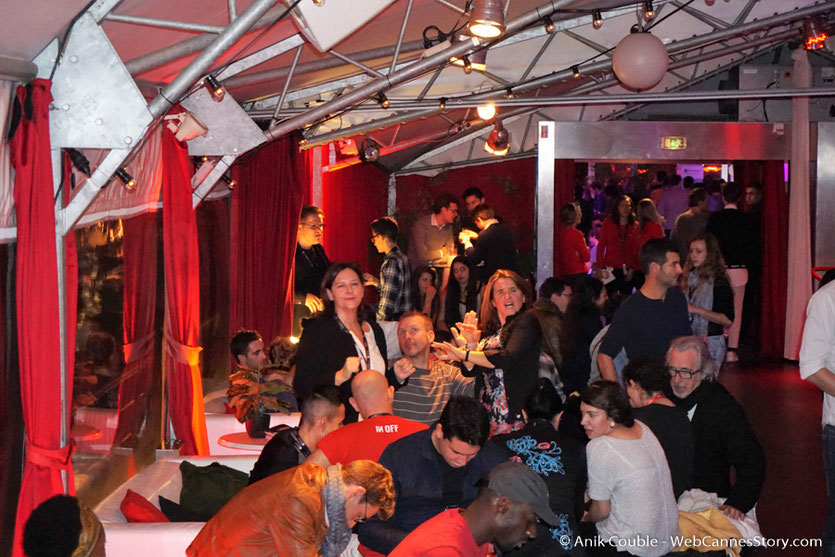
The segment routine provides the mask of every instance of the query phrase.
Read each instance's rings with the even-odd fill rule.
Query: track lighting
[[[488,121],[492,120],[495,116],[497,111],[495,105],[491,102],[490,102],[483,105],[479,105],[476,110],[478,115],[481,120]]]
[[[494,127],[484,145],[484,150],[487,152],[497,156],[504,156],[509,152],[510,138],[508,131],[503,127],[501,121],[496,120]]]
[[[593,13],[593,28],[595,29],[599,29],[603,26],[603,21],[602,14],[600,10],[594,10]]]
[[[207,88],[215,102],[221,102],[225,94],[225,90],[212,73],[206,76],[204,84]]]
[[[546,32],[550,34],[554,31],[555,27],[554,23],[550,17],[546,15],[543,19],[544,28]]]
[[[118,169],[115,173],[115,177],[119,178],[123,183],[125,189],[129,191],[133,191],[136,187],[136,182],[132,176],[128,173],[124,167]]]
[[[574,78],[579,78],[581,74],[580,73],[579,66],[577,65],[573,65],[571,68],[573,75]]]
[[[644,17],[645,21],[651,21],[655,17],[655,13],[652,0],[646,0],[644,3]]]
[[[469,22],[468,26],[471,33],[477,37],[491,39],[501,36],[504,32],[505,27],[504,22],[504,8],[502,0],[474,0]]]

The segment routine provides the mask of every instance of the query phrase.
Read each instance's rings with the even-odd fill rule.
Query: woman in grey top
[[[658,441],[649,428],[633,418],[627,394],[616,382],[598,381],[589,386],[581,397],[581,423],[590,439],[586,449],[587,453],[590,507],[583,520],[596,523],[598,535],[611,546],[610,550],[648,557],[661,556],[673,550],[671,537],[679,535],[677,510],[670,473],[664,453]]]

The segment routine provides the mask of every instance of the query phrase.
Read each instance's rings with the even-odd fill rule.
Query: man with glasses
[[[371,222],[371,240],[376,250],[385,256],[381,266],[379,280],[368,273],[364,273],[364,279],[367,284],[377,287],[379,292],[379,301],[376,316],[377,321],[396,321],[405,313],[411,309],[411,278],[408,258],[400,250],[396,242],[398,233],[398,224],[392,217],[383,217]]]
[[[324,305],[320,297],[321,282],[330,262],[321,243],[324,227],[322,210],[314,206],[303,206],[301,213],[297,239],[297,246],[295,256],[295,280],[292,335],[298,338],[301,334],[301,320],[323,309]]]
[[[754,507],[760,495],[765,477],[765,456],[741,406],[727,390],[715,380],[715,371],[703,338],[696,336],[686,336],[673,340],[666,355],[666,365],[671,377],[672,401],[686,412],[692,424],[695,443],[695,460],[692,487],[717,494],[727,500],[718,508],[730,518],[741,519]],[[731,468],[734,468],[735,482],[731,481]]]

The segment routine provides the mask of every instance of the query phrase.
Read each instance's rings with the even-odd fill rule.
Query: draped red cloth
[[[782,358],[785,343],[786,305],[788,255],[788,237],[789,199],[784,180],[784,163],[780,161],[763,161],[763,227],[765,240],[763,246],[762,305],[761,309],[760,330],[761,356],[773,358]]]
[[[200,259],[200,302],[202,355],[202,367],[204,379],[208,377],[227,379],[230,370],[229,365],[229,275],[230,247],[229,198],[201,202],[196,210]]]
[[[18,87],[16,100],[23,116],[11,141],[12,163],[16,172],[14,195],[17,215],[16,294],[16,308],[18,319],[18,345],[22,408],[26,431],[25,463],[17,509],[13,555],[22,555],[21,539],[23,527],[32,510],[50,496],[65,492],[60,471],[67,471],[67,492],[74,493],[72,469],[73,443],[61,446],[61,392],[58,270],[55,231],[54,199],[49,134],[49,111],[51,82],[36,78],[29,87]],[[77,282],[77,267],[74,262],[74,239],[72,233],[65,242],[66,260],[70,262],[66,269],[67,319],[67,370],[73,370],[75,319],[75,290]],[[72,382],[67,380],[66,400],[71,400]]]
[[[554,213],[552,222],[553,230],[553,244],[554,248],[553,257],[553,276],[562,276],[563,272],[559,268],[559,259],[557,255],[559,240],[559,233],[562,225],[559,217],[561,208],[564,204],[574,201],[574,192],[576,180],[576,176],[575,163],[574,159],[556,159],[554,171]]]
[[[166,129],[163,134],[163,236],[166,294],[165,318],[166,322],[164,341],[169,414],[176,437],[183,442],[181,455],[208,455],[208,447],[199,359],[199,262],[195,213],[192,206],[191,178],[193,171],[186,147],[177,141],[172,133]]]
[[[152,382],[154,358],[154,329],[157,274],[157,213],[146,213],[123,221],[123,269],[124,275],[123,308],[124,354],[126,364],[120,382],[118,404],[118,419],[114,444],[120,446],[132,446],[141,426],[146,413],[148,397]]]
[[[305,158],[298,150],[298,138],[286,137],[268,144],[233,166],[233,173],[238,185],[232,192],[231,225],[230,306],[230,333],[242,328],[258,330],[266,341],[277,335],[290,335],[293,295],[293,266],[299,217],[303,200]]]

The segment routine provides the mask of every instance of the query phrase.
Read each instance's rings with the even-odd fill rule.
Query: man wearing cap
[[[479,557],[488,556],[491,543],[504,553],[520,547],[535,536],[537,518],[554,527],[560,522],[549,506],[547,488],[543,480],[526,465],[516,462],[505,462],[495,467],[490,473],[477,498],[465,509],[448,509],[425,522],[410,534],[390,553],[389,557],[448,556]]]

